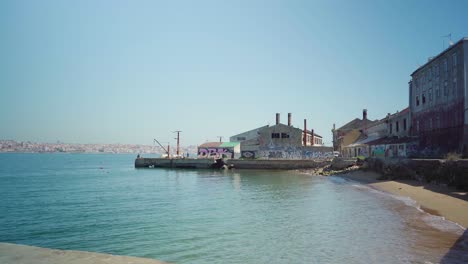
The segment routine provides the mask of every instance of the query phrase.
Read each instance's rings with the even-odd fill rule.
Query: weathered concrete
[[[71,264],[86,264],[90,263],[95,264],[130,264],[128,263],[137,264],[161,264],[166,263],[156,260],[136,257],[122,256],[98,253],[69,250],[58,250],[29,246],[4,243],[0,243],[0,263],[5,264],[60,264],[64,263]]]
[[[307,169],[312,168],[323,167],[331,163],[328,161],[324,161],[302,160],[289,160],[279,159],[277,160],[229,160],[225,162],[229,165],[233,165],[235,169],[281,169],[285,170],[298,169]]]
[[[329,165],[331,161],[321,160],[289,160],[281,159],[275,160],[271,159],[267,160],[249,160],[232,159],[224,161],[228,167],[232,165],[234,169],[283,169],[287,170],[294,169],[301,169],[314,168]],[[135,167],[138,168],[151,167],[174,168],[208,169],[213,168],[214,160],[210,159],[172,159],[150,158],[140,158],[135,160]]]
[[[135,167],[138,168],[152,167],[173,168],[184,168],[203,169],[207,169],[211,168],[212,164],[214,163],[213,159],[176,159],[154,158],[137,158],[135,161]]]

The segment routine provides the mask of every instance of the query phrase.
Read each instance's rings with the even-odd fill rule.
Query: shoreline
[[[345,173],[338,173],[333,175],[349,179],[364,184],[372,188],[395,195],[405,197],[409,197],[417,203],[420,209],[427,213],[445,218],[445,219],[455,223],[466,230],[468,227],[468,193],[459,191],[445,186],[423,183],[413,180],[377,180],[381,176],[379,173],[371,171],[356,170]]]
[[[163,262],[158,260],[146,258],[99,253],[84,251],[52,249],[25,245],[0,242],[0,263],[8,264],[19,263],[27,264],[30,263],[38,263],[59,264],[63,263],[76,264],[94,263],[95,264],[126,264],[130,263],[137,264],[165,264],[168,262]]]

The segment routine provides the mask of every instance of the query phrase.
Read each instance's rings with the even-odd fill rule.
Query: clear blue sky
[[[454,41],[468,35],[468,1],[214,1],[5,1],[0,1],[0,139],[27,140],[45,142],[58,141],[80,143],[135,143],[152,144],[153,138],[174,143],[172,131],[182,130],[182,145],[201,144],[207,140],[216,141],[216,136],[229,136],[267,124],[275,124],[275,112],[280,112],[285,124],[288,112],[293,112],[293,125],[302,127],[303,119],[308,119],[308,126],[323,136],[326,143],[331,144],[331,128],[334,122],[339,126],[356,117],[361,117],[362,108],[367,108],[371,119],[382,118],[387,113],[405,108],[408,104],[408,83],[412,71],[443,49],[443,36],[451,32]]]

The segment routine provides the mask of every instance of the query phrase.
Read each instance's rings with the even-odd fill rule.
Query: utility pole
[[[177,133],[177,139],[176,137],[177,141],[177,148],[176,152],[177,156],[179,156],[180,150],[180,132],[183,132],[181,131],[175,131],[172,133]]]
[[[219,142],[222,143],[222,140],[223,136],[216,136],[219,138]]]

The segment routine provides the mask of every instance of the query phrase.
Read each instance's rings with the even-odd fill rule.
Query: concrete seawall
[[[29,246],[4,243],[0,243],[0,263],[5,264],[60,264],[64,263],[71,264],[86,264],[90,263],[97,264],[126,264],[130,263],[137,264],[161,264],[166,263],[157,260],[145,258],[122,256],[90,252],[69,250],[58,250]]]
[[[400,160],[394,159],[383,159],[369,158],[364,166],[368,168],[382,174],[382,179],[407,179],[430,183],[430,182],[447,184],[461,189],[468,190],[468,159],[459,160],[415,159],[404,159]]]
[[[282,170],[303,169],[322,167],[330,164],[330,161],[326,160],[287,160],[283,159],[273,160],[245,160],[232,159],[224,161],[228,166],[232,165],[236,169],[278,169]],[[150,158],[139,158],[135,160],[135,168],[142,168],[154,167],[167,168],[180,168],[203,169],[209,169],[213,168],[214,161],[211,159],[172,159]]]

